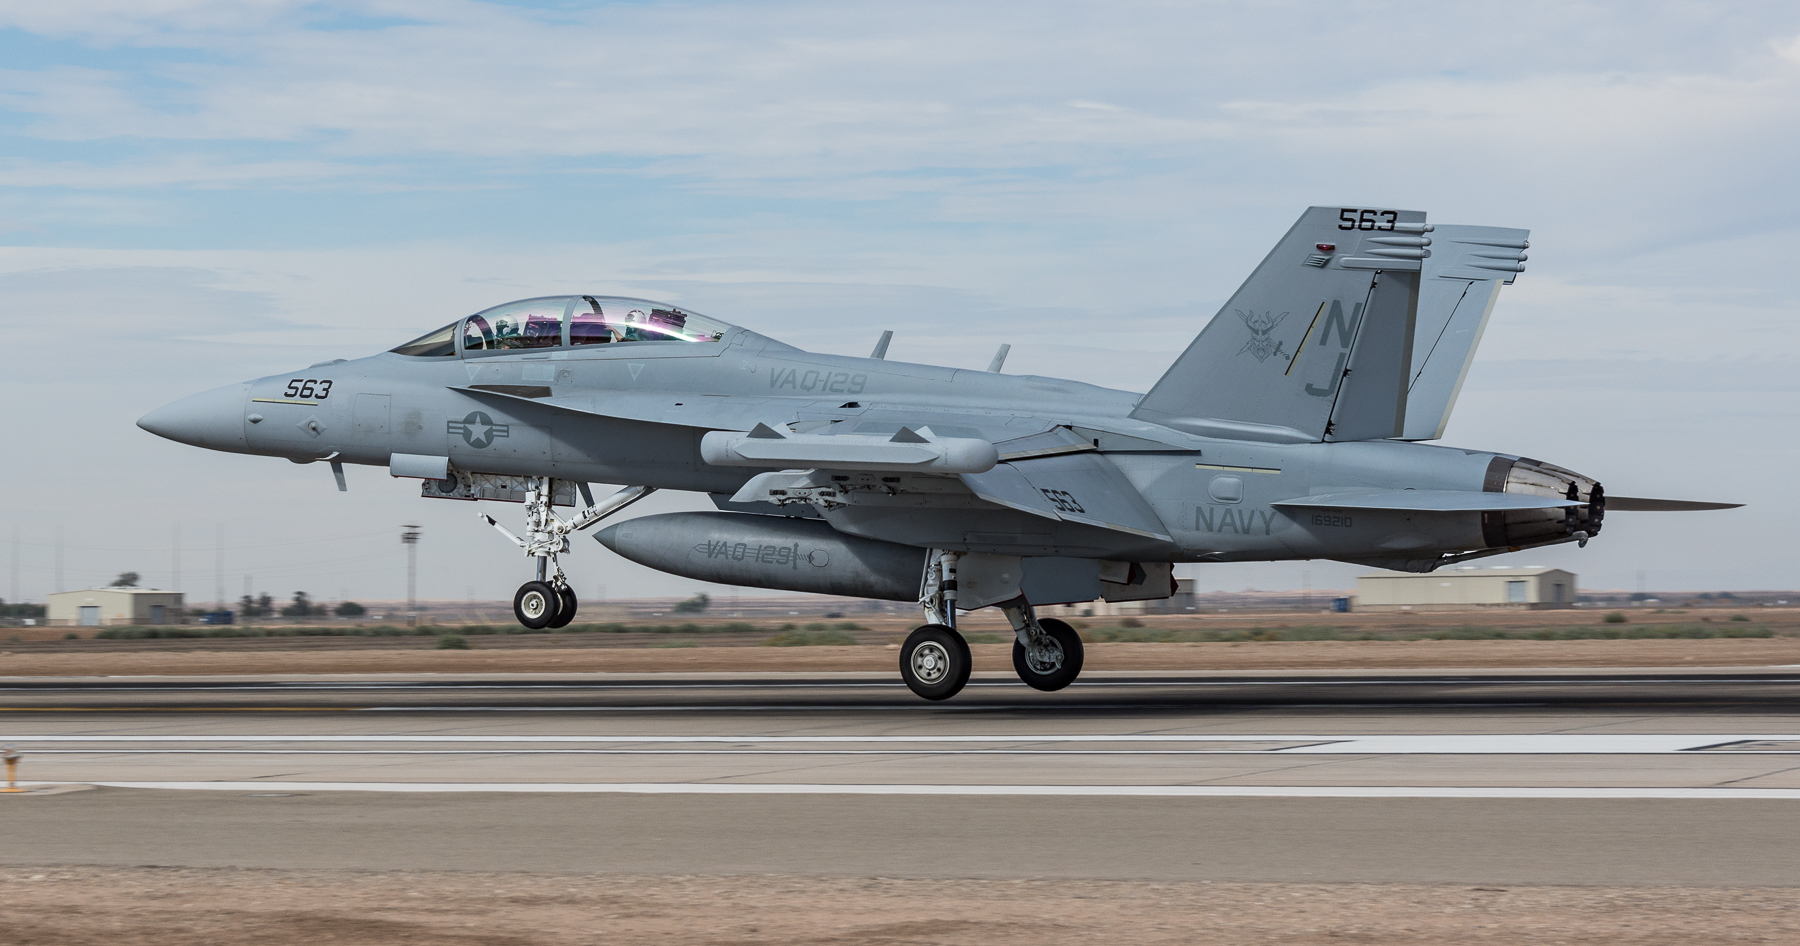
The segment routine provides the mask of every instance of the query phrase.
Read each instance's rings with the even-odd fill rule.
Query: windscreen
[[[433,332],[395,348],[392,352],[403,355],[422,357],[442,357],[455,355],[455,332],[459,323],[452,323]]]

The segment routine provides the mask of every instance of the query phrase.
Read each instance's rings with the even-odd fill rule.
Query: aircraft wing
[[[701,452],[715,465],[848,471],[910,470],[951,474],[979,499],[1029,515],[1167,542],[1173,541],[1168,528],[1119,469],[1086,438],[1050,420],[1025,416],[972,415],[924,407],[887,405],[865,417],[825,420],[826,412],[839,404],[800,399],[637,393],[584,397],[550,397],[523,386],[484,385],[452,388],[464,394],[571,413],[710,430]],[[784,479],[753,478],[730,502],[762,502],[767,488],[795,488],[790,474],[770,474]],[[798,419],[792,428],[806,433],[783,433],[776,429]],[[975,445],[986,449],[986,460],[976,456]],[[887,420],[888,416],[909,418],[910,424]],[[740,436],[726,433],[734,428],[751,432]],[[817,421],[805,422],[806,414],[816,412]]]

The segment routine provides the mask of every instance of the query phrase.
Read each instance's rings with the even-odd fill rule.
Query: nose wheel
[[[517,590],[514,600],[515,618],[525,627],[535,630],[548,628],[553,629],[567,626],[574,618],[578,609],[578,601],[572,590],[566,585],[557,588],[547,581],[532,581],[524,584]]]
[[[534,630],[547,628],[557,618],[561,602],[560,595],[547,582],[531,581],[521,586],[515,594],[514,603],[515,616],[523,626]]]
[[[557,615],[547,626],[553,629],[565,627],[573,621],[578,609],[578,600],[572,589],[565,584],[558,589],[559,607]]]

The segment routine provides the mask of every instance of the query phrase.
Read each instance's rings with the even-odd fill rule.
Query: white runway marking
[[[878,735],[785,736],[637,735],[609,736],[553,735],[245,735],[41,735],[0,736],[0,742],[74,745],[100,743],[115,745],[237,743],[239,752],[291,751],[247,748],[263,745],[321,743],[344,744],[472,744],[496,746],[487,752],[501,752],[508,745],[578,744],[723,745],[771,747],[757,751],[784,752],[788,746],[853,744],[897,747],[931,745],[955,746],[959,749],[935,751],[999,752],[1006,745],[1079,745],[1099,743],[1157,745],[1169,748],[1112,751],[1116,753],[1165,753],[1186,744],[1211,744],[1221,747],[1195,751],[1218,753],[1369,755],[1496,754],[1558,755],[1683,753],[1753,742],[1771,744],[1766,748],[1732,748],[1732,754],[1800,754],[1800,734],[1587,734],[1366,735],[1164,734]],[[865,750],[873,754],[911,754],[935,750],[909,749]],[[1223,747],[1236,743],[1278,743],[1235,751]],[[346,752],[394,752],[399,750],[357,749]],[[996,748],[971,750],[968,746],[991,746]]]
[[[147,782],[90,782],[99,787],[150,789],[264,792],[275,786],[287,793],[324,792],[697,794],[710,795],[817,795],[821,794],[963,796],[1247,797],[1340,798],[1597,799],[1800,800],[1800,789],[1525,787],[1068,785],[839,784],[751,783],[517,783],[216,781],[212,782],[151,781]],[[25,786],[56,784],[21,782]]]

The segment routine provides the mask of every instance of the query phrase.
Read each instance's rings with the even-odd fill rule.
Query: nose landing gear
[[[533,630],[568,626],[578,611],[578,600],[560,567],[558,556],[570,550],[568,534],[591,526],[655,491],[655,487],[633,486],[624,488],[595,505],[585,483],[579,484],[581,496],[589,505],[571,520],[562,520],[552,511],[553,485],[548,477],[531,477],[526,495],[527,539],[515,535],[485,513],[479,516],[536,561],[536,579],[523,584],[514,595],[514,615],[522,625]]]

